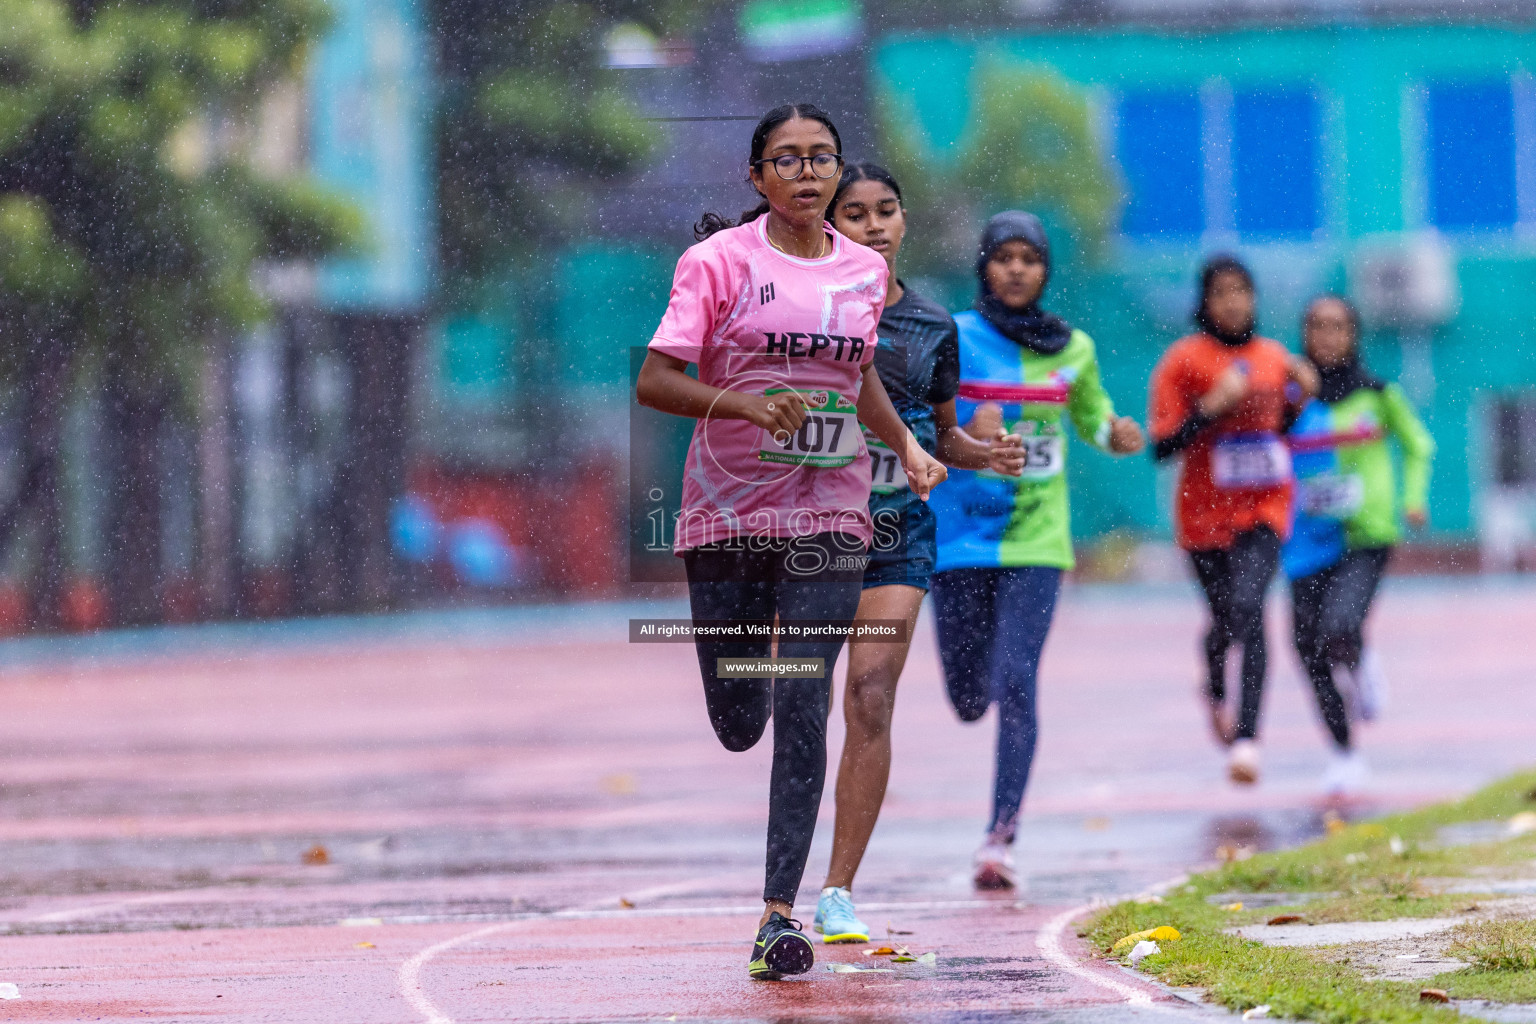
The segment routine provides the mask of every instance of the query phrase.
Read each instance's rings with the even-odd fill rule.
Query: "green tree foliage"
[[[1088,96],[1052,71],[996,61],[981,66],[974,81],[968,123],[955,152],[933,153],[919,137],[910,114],[888,95],[879,110],[883,150],[906,195],[914,226],[911,247],[904,247],[904,258],[916,273],[946,274],[971,260],[982,219],[1003,208],[1027,208],[1070,230],[1075,250],[1091,258],[1099,254],[1112,226],[1121,196],[1095,131]]]
[[[152,375],[180,362],[212,324],[244,325],[264,313],[250,271],[262,259],[330,253],[359,237],[360,222],[351,207],[300,182],[264,180],[252,171],[239,145],[216,138],[202,147],[213,151],[192,160],[177,157],[189,128],[205,123],[208,136],[238,136],[254,115],[253,102],[273,81],[292,74],[304,44],[324,24],[321,0],[179,0],[97,3],[86,0],[0,0],[0,225],[0,308],[67,322],[88,342],[164,357],[135,362],[135,371]]]
[[[62,569],[59,478],[61,408],[82,347],[94,352],[104,399],[107,484],[107,580],[117,616],[124,621],[152,621],[160,616],[159,444],[163,422],[187,397],[211,333],[249,324],[266,313],[252,272],[262,260],[313,257],[338,251],[360,239],[360,217],[349,205],[300,181],[262,177],[247,157],[260,102],[272,83],[294,76],[305,46],[324,24],[323,0],[0,0],[0,355],[20,386],[23,436],[21,487],[0,509],[0,553],[8,547],[28,507],[41,526],[34,592],[41,622],[53,617]]]
[[[708,0],[525,0],[516,4],[499,0],[437,0],[434,19],[445,86],[439,125],[441,231],[445,279],[472,283],[500,271],[506,263],[535,259],[551,243],[590,229],[590,188],[601,180],[633,168],[651,152],[655,138],[603,60],[603,37],[613,26],[630,21],[664,36],[680,28]]]

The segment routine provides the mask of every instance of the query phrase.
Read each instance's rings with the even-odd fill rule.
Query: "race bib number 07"
[[[797,431],[781,433],[777,439],[765,431],[759,459],[765,462],[810,466],[817,468],[835,468],[850,465],[859,454],[861,432],[857,422],[857,407],[837,392],[827,389],[797,392],[790,389],[771,389],[765,392],[766,396],[798,394],[807,402],[806,419]]]
[[[1232,435],[1218,439],[1211,453],[1213,479],[1218,488],[1229,490],[1258,489],[1280,486],[1288,481],[1291,475],[1291,462],[1289,449],[1277,435],[1266,433]]]

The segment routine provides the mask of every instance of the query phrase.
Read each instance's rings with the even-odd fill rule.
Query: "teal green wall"
[[[918,122],[931,159],[942,161],[955,152],[966,124],[973,73],[987,57],[1049,66],[1105,101],[1119,88],[1157,86],[1187,87],[1220,78],[1230,84],[1309,84],[1322,101],[1328,128],[1322,147],[1326,231],[1313,241],[1235,246],[1256,268],[1262,330],[1294,347],[1300,306],[1317,290],[1342,288],[1353,245],[1362,236],[1405,228],[1402,110],[1405,87],[1434,79],[1481,78],[1536,72],[1536,32],[1515,26],[1323,27],[1191,35],[1147,31],[1019,35],[977,40],[940,34],[890,38],[873,49],[870,68],[876,86]],[[665,306],[676,250],[589,239],[553,258],[549,279],[531,284],[540,323],[529,325],[527,308],[512,310],[515,289],[492,289],[478,323],[461,324],[443,354],[443,376],[470,391],[516,386],[511,346],[538,336],[554,372],[539,387],[555,386],[572,400],[626,402],[631,347],[646,343]],[[1527,326],[1536,319],[1536,224],[1531,230],[1454,238],[1461,295],[1460,313],[1433,338],[1438,389],[1420,408],[1440,447],[1430,501],[1434,528],[1448,538],[1471,533],[1478,478],[1467,452],[1481,445],[1473,405],[1479,398],[1536,384],[1536,346],[1528,344]],[[1206,250],[1198,243],[1139,244],[1121,240],[1099,266],[1068,259],[1052,281],[1047,303],[1086,329],[1098,342],[1105,382],[1122,410],[1143,420],[1150,369],[1169,342],[1187,330],[1195,269]],[[1114,460],[1079,445],[1071,465],[1075,533],[1084,538],[1119,529],[1166,537],[1169,481],[1145,457]],[[967,266],[921,284],[954,310],[969,304],[975,288]],[[1362,344],[1371,368],[1390,378],[1400,371],[1397,339],[1372,333]],[[1074,249],[1058,229],[1058,249]]]
[[[586,395],[601,401],[621,400],[630,378],[630,347],[646,345],[665,309],[677,254],[653,245],[619,244],[587,238],[558,254],[550,261],[548,275],[532,282],[510,277],[487,284],[440,324],[435,372],[441,385],[455,403],[485,405],[512,400],[522,362],[515,351],[525,338],[539,347],[530,365],[538,373],[530,385],[556,397]],[[538,296],[534,302],[523,301],[529,293]]]
[[[677,255],[648,247],[603,245],[590,241],[566,251],[559,262],[556,308],[557,342],[565,385],[613,394],[628,388],[630,373],[630,347],[646,345],[665,311]]]
[[[888,39],[874,53],[873,70],[881,91],[915,119],[932,160],[941,163],[958,150],[967,122],[971,83],[978,67],[990,59],[1050,67],[1100,100],[1128,88],[1191,87],[1217,79],[1233,86],[1270,84],[1309,87],[1321,99],[1326,127],[1321,148],[1326,229],[1315,240],[1270,244],[1222,243],[1249,258],[1259,278],[1261,329],[1295,347],[1297,319],[1305,299],[1319,290],[1342,288],[1353,245],[1361,236],[1419,226],[1406,222],[1403,111],[1405,90],[1428,81],[1511,76],[1536,71],[1536,31],[1506,26],[1406,26],[1234,31],[1193,35],[1147,31],[1014,35],[978,40],[938,34]],[[1433,346],[1437,388],[1420,409],[1440,445],[1430,503],[1434,529],[1452,535],[1472,532],[1477,479],[1467,455],[1481,424],[1471,421],[1476,398],[1536,384],[1536,349],[1527,343],[1528,326],[1536,315],[1536,244],[1524,230],[1453,237],[1461,294],[1460,314],[1435,334]],[[1160,351],[1187,328],[1194,272],[1207,247],[1197,242],[1142,244],[1121,240],[1102,266],[1065,266],[1053,281],[1047,302],[1088,330],[1099,343],[1106,381],[1122,410],[1144,417],[1147,379]],[[1166,484],[1145,460],[1113,460],[1085,452],[1074,463],[1073,500],[1076,533],[1084,537],[1115,528],[1167,533]],[[1396,337],[1371,334],[1363,346],[1373,370],[1396,377],[1400,361]],[[952,304],[968,302],[972,286],[963,267],[937,284]]]

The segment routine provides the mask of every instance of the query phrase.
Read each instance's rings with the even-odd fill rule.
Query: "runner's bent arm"
[[[1090,339],[1083,333],[1083,338],[1088,340],[1089,356],[1083,371],[1073,382],[1069,391],[1067,411],[1079,436],[1104,452],[1112,454],[1127,454],[1140,450],[1144,442],[1139,427],[1127,417],[1115,415],[1112,399],[1102,385],[1097,359]]]
[[[1297,407],[1305,404],[1307,400],[1316,396],[1320,392],[1321,381],[1318,372],[1309,360],[1291,354],[1287,360],[1287,375],[1289,380],[1297,384],[1301,392],[1300,400],[1289,403]]]
[[[926,499],[931,488],[943,480],[947,474],[942,465],[926,453],[896,412],[874,365],[871,361],[864,368],[857,408],[859,421],[899,456],[913,488],[920,498]]]
[[[983,433],[974,433],[958,425],[955,401],[959,389],[960,361],[958,329],[951,318],[936,350],[933,373],[927,398],[934,412],[937,456],[947,465],[971,470],[990,469],[999,474],[1017,476],[1022,473],[1026,454],[1019,437],[1005,432],[1000,421]]]
[[[1002,474],[1016,476],[1021,474],[1025,455],[1018,435],[1001,435],[989,441],[975,437],[958,425],[955,401],[951,399],[933,405],[937,438],[937,453],[940,461],[949,466],[970,470],[991,469]]]
[[[1382,398],[1385,426],[1388,432],[1397,438],[1402,454],[1402,507],[1407,515],[1422,516],[1426,507],[1431,462],[1435,447],[1433,440],[1398,385],[1389,383],[1382,393]]]
[[[1149,429],[1154,439],[1152,453],[1155,461],[1164,461],[1188,447],[1203,430],[1216,420],[1216,416],[1208,415],[1200,402],[1191,400],[1185,389],[1180,353],[1175,349],[1164,355],[1155,368],[1150,384]]]
[[[772,398],[717,388],[704,383],[686,373],[686,361],[650,349],[639,373],[636,389],[637,400],[643,405],[673,415],[698,419],[743,419],[773,433],[798,430],[805,418],[805,404],[798,395],[777,395]]]

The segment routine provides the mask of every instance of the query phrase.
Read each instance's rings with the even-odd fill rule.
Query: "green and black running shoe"
[[[814,963],[814,954],[811,942],[800,930],[800,923],[774,912],[758,932],[749,969],[750,976],[756,980],[778,980],[786,975],[802,974],[810,970]]]

